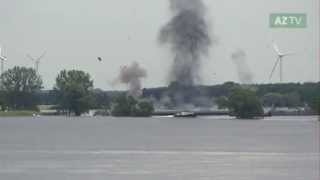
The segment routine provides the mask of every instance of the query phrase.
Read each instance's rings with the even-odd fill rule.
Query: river
[[[262,120],[236,120],[225,117],[201,117],[192,119],[159,117],[147,118],[122,118],[100,117],[89,118],[45,117],[37,117],[33,118],[0,118],[0,180],[7,180],[145,180],[283,180],[319,180],[320,174],[320,141],[319,134],[320,124],[315,117],[273,117]]]

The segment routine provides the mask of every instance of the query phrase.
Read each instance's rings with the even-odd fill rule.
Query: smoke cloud
[[[204,4],[202,0],[170,0],[170,8],[173,14],[172,19],[160,30],[159,39],[159,44],[168,44],[171,48],[174,55],[175,56],[170,75],[170,80],[178,82],[183,85],[190,86],[195,85],[200,79],[201,58],[208,55],[209,48],[211,44],[211,40],[208,25],[206,21],[206,9]]]
[[[242,50],[238,50],[231,55],[232,59],[236,67],[239,79],[242,84],[252,84],[253,82],[253,78],[254,76],[251,71],[247,63],[246,56],[247,58],[246,52]]]
[[[141,67],[140,66],[137,62],[133,62],[132,64],[128,66],[124,66],[120,68],[120,73],[117,79],[118,84],[119,83],[122,83],[128,85],[128,90],[129,88],[128,95],[135,97],[138,97],[142,95],[142,84],[141,79],[147,77],[147,73],[146,70]]]

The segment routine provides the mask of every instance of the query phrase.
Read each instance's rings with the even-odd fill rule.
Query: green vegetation
[[[256,85],[256,87],[258,87],[257,95],[262,99],[266,94],[273,93],[280,95],[281,100],[279,105],[274,107],[290,107],[303,106],[306,104],[310,107],[311,107],[315,98],[320,96],[320,83],[306,83],[302,84],[298,83],[288,83],[286,84],[274,84]],[[262,105],[266,106],[269,104],[264,104]]]
[[[56,79],[56,84],[55,89],[59,106],[60,109],[65,112],[79,116],[83,113],[87,112],[93,105],[94,100],[92,94],[93,86],[93,82],[91,79],[89,74],[82,71],[72,70],[70,71],[62,70]]]
[[[100,89],[96,89],[92,92],[94,99],[94,106],[93,108],[97,109],[101,109],[106,110],[110,109],[111,105],[111,101],[112,101],[111,95],[109,95],[109,93],[104,91]]]
[[[235,112],[236,117],[242,119],[252,119],[254,118],[263,116],[263,110],[262,105],[260,101],[254,91],[248,89],[244,89],[239,88],[235,89],[234,89],[229,98],[229,108],[234,114]]]
[[[264,112],[263,111],[262,105],[259,99],[254,91],[249,89],[240,87],[233,88],[229,96],[227,97],[220,98],[218,102],[220,107],[230,109],[235,116],[240,119],[253,119],[258,117],[262,117]]]
[[[296,92],[293,92],[284,94],[276,93],[269,93],[265,95],[261,98],[264,106],[271,107],[288,107],[293,108],[301,106],[303,106],[300,95]]]
[[[9,111],[7,112],[0,112],[0,117],[19,117],[32,116],[36,114],[40,114],[38,112],[34,111]]]
[[[316,93],[317,92],[315,96],[311,102],[310,107],[311,105],[312,110],[318,114],[319,116],[319,122],[320,120],[320,82],[318,86]]]
[[[270,84],[243,86],[233,82],[228,82],[221,85],[209,86],[187,86],[174,82],[167,87],[148,89],[143,89],[142,101],[129,96],[126,96],[124,92],[114,91],[104,91],[100,89],[94,89],[92,81],[89,74],[82,71],[74,70],[68,71],[64,70],[60,72],[56,79],[56,84],[53,90],[42,91],[42,81],[40,76],[31,68],[19,67],[15,67],[4,72],[1,78],[3,82],[0,87],[0,103],[1,111],[0,116],[29,116],[38,111],[38,105],[49,105],[48,114],[65,114],[78,116],[86,112],[90,109],[98,110],[96,115],[133,116],[151,116],[154,110],[153,103],[158,103],[157,106],[172,109],[186,105],[191,105],[191,107],[212,107],[214,102],[219,104],[220,108],[228,108],[239,118],[252,118],[262,115],[262,110],[261,106],[274,108],[281,107],[297,108],[301,107],[305,107],[306,112],[312,114],[313,112],[320,113],[320,83],[306,83]],[[152,100],[152,104],[147,100]]]
[[[19,67],[17,66],[4,72],[1,77],[2,81],[1,89],[0,104],[3,110],[12,110],[14,111],[19,110],[37,110],[38,97],[37,94],[42,88],[42,82],[41,77],[37,74],[35,70],[31,68]]]
[[[264,107],[287,107],[294,108],[298,106],[303,107],[306,105],[311,106],[315,98],[320,96],[320,83],[287,83],[285,84],[256,84],[250,85],[250,89],[254,89],[258,97],[262,102]],[[184,93],[188,95],[183,96],[178,93],[177,98],[184,102],[192,102],[192,99],[195,99],[200,96],[204,97],[207,99],[217,99],[230,96],[230,91],[235,87],[240,86],[239,84],[232,82],[227,82],[221,85],[207,86],[199,86],[187,89]],[[172,92],[178,88],[174,83],[170,88],[166,87],[147,89],[144,90],[144,98],[153,98],[157,101],[161,101],[163,97],[167,96],[171,97]],[[171,103],[170,105],[173,105],[173,109],[175,104]]]
[[[115,98],[114,104],[111,112],[113,116],[126,117],[147,117],[151,116],[154,110],[153,104],[147,101],[139,101],[132,97],[133,96],[128,96],[124,94],[121,95]]]
[[[319,116],[320,114],[320,97],[318,96],[319,97],[315,97],[311,104],[311,106],[312,110],[318,114]]]

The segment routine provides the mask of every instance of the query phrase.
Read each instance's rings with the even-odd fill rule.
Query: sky
[[[148,76],[143,82],[145,87],[155,87],[169,85],[168,76],[173,57],[168,49],[158,44],[159,31],[171,18],[168,0],[138,0],[132,1],[122,0],[0,0],[0,43],[3,49],[3,55],[9,59],[5,64],[6,69],[16,66],[23,66],[34,67],[34,63],[28,59],[26,55],[40,56],[43,52],[47,52],[40,65],[39,72],[42,76],[45,89],[51,89],[55,83],[55,78],[60,70],[78,69],[90,73],[94,81],[95,87],[107,90],[122,89],[126,86],[114,86],[112,82],[117,76],[121,66],[137,62],[148,71]],[[273,50],[271,45],[274,40],[282,51],[296,54],[284,60],[284,82],[310,82],[319,81],[319,0],[313,0],[211,0],[204,0],[208,13],[207,19],[210,26],[210,32],[216,43],[210,49],[210,56],[202,60],[202,84],[209,85],[221,83],[228,81],[239,81],[238,73],[230,55],[241,48],[247,55],[247,62],[249,67],[254,74],[254,83],[275,83],[279,81],[278,71],[270,82],[269,76],[276,59],[276,54]],[[273,29],[269,27],[269,17],[270,13],[306,13],[308,20],[308,28],[300,29]],[[98,62],[97,57],[103,57],[103,62]]]

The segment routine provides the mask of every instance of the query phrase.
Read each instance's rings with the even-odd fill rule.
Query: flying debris
[[[200,79],[201,59],[205,56],[207,56],[212,42],[209,31],[209,27],[207,22],[206,9],[205,5],[202,0],[170,0],[170,6],[173,17],[160,31],[159,36],[159,44],[170,44],[172,52],[174,56],[174,61],[171,69],[170,78],[170,82],[178,82],[183,85],[190,86],[194,86]]]
[[[269,77],[269,80],[271,80],[275,71],[278,66],[279,66],[280,76],[280,83],[284,82],[283,81],[283,58],[289,56],[296,54],[294,53],[284,53],[281,51],[280,50],[278,46],[275,42],[272,43],[274,51],[277,53],[277,58],[275,64]]]

